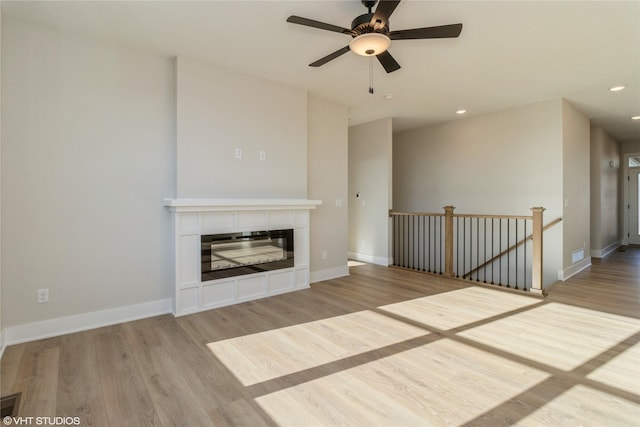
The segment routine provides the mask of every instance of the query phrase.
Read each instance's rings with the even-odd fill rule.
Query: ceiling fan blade
[[[332,60],[344,54],[349,51],[350,51],[350,47],[348,45],[344,47],[318,60],[308,65],[311,67],[319,67]]]
[[[388,51],[385,51],[380,54],[376,56],[383,67],[387,73],[390,73],[397,70],[401,68],[401,67],[393,57]]]
[[[349,29],[318,21],[293,15],[287,18],[287,22],[330,31],[335,32],[341,33],[349,35],[354,35],[353,31]]]
[[[455,38],[459,36],[462,30],[462,23],[454,24],[421,28],[395,31],[391,31],[389,34],[390,39],[395,40],[422,39],[445,38]]]
[[[386,26],[389,18],[393,12],[400,2],[400,0],[379,0],[378,5],[375,12],[373,16],[370,24],[374,29],[378,29],[382,28]]]

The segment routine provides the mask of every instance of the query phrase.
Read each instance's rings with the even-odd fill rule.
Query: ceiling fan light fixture
[[[361,56],[373,56],[378,55],[384,52],[389,48],[391,41],[389,37],[383,34],[374,32],[372,33],[368,33],[362,34],[354,38],[349,44],[349,49]]]

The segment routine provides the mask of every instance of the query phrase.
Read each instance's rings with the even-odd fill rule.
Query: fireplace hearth
[[[204,282],[212,280],[287,268],[294,267],[294,248],[293,229],[258,231],[205,235],[201,235],[201,281]]]

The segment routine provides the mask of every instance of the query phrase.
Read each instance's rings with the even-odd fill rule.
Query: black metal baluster
[[[487,269],[488,259],[486,255],[487,249],[487,235],[486,230],[487,232],[486,221],[486,216],[483,220],[484,233],[483,238],[483,262],[484,266],[483,279],[483,283],[487,283],[486,277],[487,275]]]
[[[511,253],[509,250],[507,253],[507,282],[506,287],[510,289],[510,261]],[[509,248],[510,242],[510,219],[507,219],[507,249]]]
[[[443,244],[442,235],[444,232],[444,228],[442,225],[442,221],[444,221],[444,217],[440,216],[440,245],[438,245],[438,251],[440,254],[440,273],[441,275],[444,270],[444,257],[442,253],[442,246]]]
[[[523,290],[525,290],[526,292],[527,286],[527,279],[526,275],[527,269],[527,238],[526,240],[527,232],[527,221],[523,219],[524,229],[524,242],[523,269]]]
[[[404,267],[406,263],[404,257],[404,247],[405,249],[407,243],[405,241],[407,237],[407,231],[405,226],[406,224],[406,218],[403,214],[402,217],[402,251],[401,258],[402,256],[402,261],[400,264],[401,267]]]
[[[436,275],[439,271],[438,270],[438,250],[437,246],[438,240],[438,217],[434,215],[434,223],[433,256],[433,271]]]
[[[420,253],[420,248],[421,228],[421,215],[417,216],[417,230],[416,234],[417,238],[417,259],[416,268],[417,270],[421,270],[420,266],[421,262]]]
[[[430,216],[426,216],[427,228],[427,238],[425,242],[426,251],[425,256],[425,265],[426,271],[430,273],[431,272],[430,265],[430,258],[431,252],[430,248],[431,230],[431,221]]]
[[[414,266],[416,270],[420,270],[420,231],[421,227],[420,226],[421,216],[417,214],[416,219],[416,231],[415,229],[416,243],[417,241],[415,252],[416,250],[415,266]]]
[[[395,248],[397,253],[394,260],[394,265],[396,266],[400,266],[400,250],[401,238],[400,229],[401,231],[400,222],[400,218],[397,214],[395,218],[396,225],[395,223],[396,229],[396,248]]]
[[[409,268],[409,238],[410,234],[409,227],[409,216],[405,216],[405,221],[406,227],[405,231],[406,235],[405,244],[405,258],[404,256],[405,261],[404,264],[405,268]]]
[[[476,281],[480,282],[479,281],[479,270],[480,266],[479,257],[479,243],[480,239],[479,230],[480,229],[479,222],[479,218],[476,218]]]
[[[515,289],[518,289],[518,251],[519,253],[518,244],[518,220],[516,219],[516,244],[516,265],[515,276],[516,284]]]
[[[431,261],[435,259],[434,257],[434,253],[435,247],[432,243],[434,241],[435,229],[435,218],[436,217],[430,216],[430,221],[431,227],[429,243],[430,245],[430,253],[429,266],[430,272],[435,273],[435,269],[434,262]]]
[[[407,251],[407,268],[411,268],[412,266],[412,262],[411,258],[412,254],[412,216],[410,215],[408,216],[407,217]]]
[[[415,231],[415,215],[411,215],[410,220],[410,241],[409,262],[409,266],[412,270],[414,267],[414,259]]]
[[[469,280],[473,280],[473,255],[472,251],[473,241],[473,218],[469,216],[468,220],[469,226],[469,234],[468,232],[469,240],[468,250],[469,258],[469,269],[468,267],[469,275]]]
[[[493,258],[495,253],[496,253],[494,244],[496,235],[495,234],[496,224],[496,220],[495,218],[491,218],[491,258]],[[494,260],[491,264],[491,284],[495,286],[496,264]]]
[[[456,216],[456,255],[457,253],[456,260],[456,278],[460,278],[460,240],[459,242],[460,236],[460,218]]]
[[[433,216],[433,251],[432,249],[433,255],[433,262],[432,269],[434,274],[438,273],[437,261],[438,257],[437,245],[438,235],[438,220],[437,216]]]
[[[501,217],[499,220],[499,254],[502,254],[502,234],[503,220]],[[503,255],[500,255],[499,260],[499,278],[498,282],[499,286],[502,286],[502,261]]]
[[[426,223],[425,225],[426,216],[423,216],[422,219],[423,228],[422,226],[423,240],[422,268],[422,271],[426,271]]]
[[[393,246],[392,250],[393,258],[393,264],[395,267],[397,258],[395,257],[397,256],[396,251],[396,240],[397,236],[396,223],[396,216],[394,215],[392,216],[392,220],[393,228],[392,226],[393,232],[393,238],[392,242]]]
[[[438,221],[438,217],[434,215],[434,273],[439,273],[438,260],[439,251],[438,246],[439,230]]]
[[[472,225],[471,218],[465,218],[465,224],[468,223],[469,227],[468,226],[469,231],[467,233],[465,230],[465,259],[468,263],[468,267],[465,268],[469,275],[469,280],[471,280],[472,270],[471,244],[472,236]],[[469,244],[466,246],[467,240]],[[468,253],[468,258],[467,256]]]

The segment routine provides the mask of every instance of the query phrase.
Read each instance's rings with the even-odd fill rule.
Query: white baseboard
[[[600,250],[591,250],[590,253],[591,257],[596,258],[603,258],[613,252],[618,248],[621,246],[621,241],[617,241]]]
[[[384,266],[388,266],[392,264],[391,258],[359,253],[349,251],[348,254],[349,259],[353,259],[359,261]]]
[[[585,258],[569,267],[563,270],[559,270],[557,276],[558,280],[564,281],[568,279],[583,270],[591,266],[591,257],[585,257]]]
[[[322,270],[310,272],[310,283],[314,283],[346,276],[350,275],[349,274],[349,269],[347,265],[343,266]]]
[[[30,323],[21,325],[6,327],[3,332],[5,345],[10,345],[92,329],[164,314],[172,313],[173,299],[164,299],[155,301],[110,309]]]

